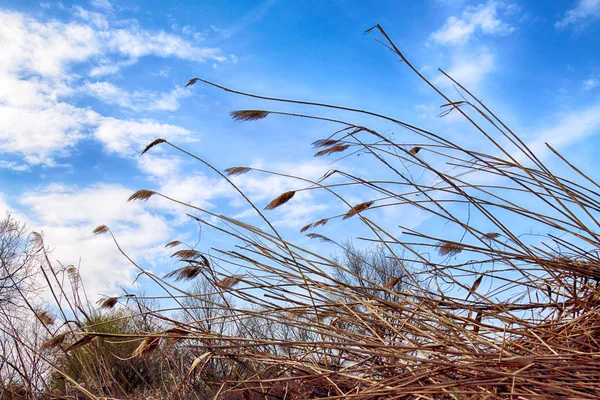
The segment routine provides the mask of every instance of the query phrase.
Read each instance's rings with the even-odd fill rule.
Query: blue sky
[[[530,1],[472,1],[448,0],[354,2],[348,1],[113,1],[106,0],[49,2],[4,0],[0,5],[0,208],[9,210],[33,229],[43,231],[54,257],[66,265],[79,263],[89,293],[112,294],[131,283],[136,275],[107,238],[92,237],[91,230],[102,223],[112,228],[127,251],[155,272],[164,273],[174,267],[162,246],[172,239],[193,239],[195,226],[175,207],[159,200],[137,205],[124,202],[138,188],[152,189],[212,210],[258,222],[237,195],[213,174],[174,152],[158,148],[142,159],[138,152],[157,137],[166,137],[208,160],[220,169],[244,164],[317,178],[331,168],[330,160],[312,158],[311,141],[330,135],[335,129],[322,123],[277,117],[245,125],[230,120],[229,111],[253,107],[305,112],[309,109],[263,102],[236,96],[199,84],[186,89],[185,83],[195,75],[240,90],[268,95],[325,102],[378,111],[456,139],[467,140],[464,123],[453,117],[438,119],[440,99],[412,75],[396,57],[362,31],[379,22],[420,71],[432,81],[454,93],[436,71],[439,66],[476,93],[533,146],[543,152],[543,142],[549,142],[585,167],[592,176],[598,170],[597,149],[600,125],[600,0]],[[317,195],[304,193],[293,209],[278,210],[270,214],[283,232],[293,238],[301,226],[339,210],[341,205],[328,203]],[[254,174],[239,180],[240,185],[260,206],[298,184],[276,177]],[[367,124],[404,140],[397,128],[366,117],[353,117],[354,122]],[[417,213],[393,216],[416,228],[425,219]],[[353,171],[369,173],[369,161],[343,160]],[[219,244],[217,239],[204,235],[204,246]],[[345,231],[331,227],[329,234],[342,237]]]

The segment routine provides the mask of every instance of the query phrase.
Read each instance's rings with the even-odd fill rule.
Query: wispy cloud
[[[89,83],[78,71],[88,66],[90,75],[113,73],[124,67],[135,64],[139,58],[144,56],[173,57],[189,61],[200,62],[210,59],[216,62],[228,60],[217,48],[199,47],[183,38],[163,31],[147,31],[131,20],[127,27],[112,28],[103,14],[74,7],[79,22],[41,21],[20,13],[0,11],[0,46],[4,54],[0,59],[0,152],[20,156],[27,165],[56,165],[56,158],[65,157],[82,139],[97,138],[110,151],[123,155],[130,154],[159,134],[188,135],[188,130],[169,124],[159,124],[152,121],[123,121],[113,118],[106,118],[93,109],[76,105],[74,96],[82,92],[82,87],[90,94],[105,102],[138,111],[175,110],[179,107],[179,99],[190,94],[186,88],[176,87],[165,94],[151,91],[127,91],[108,81]],[[95,2],[100,9],[105,11],[109,2]]]
[[[496,59],[494,54],[487,48],[481,48],[473,53],[466,54],[462,53],[454,55],[450,68],[446,71],[450,76],[463,85],[468,88],[475,89],[483,82],[484,78],[496,68]],[[445,77],[440,74],[433,82],[439,85],[446,86],[453,84]]]
[[[594,21],[600,19],[600,0],[578,0],[578,1],[575,7],[566,11],[564,15],[555,25],[558,28],[572,28],[576,30],[579,30],[584,28]]]
[[[83,92],[95,97],[104,102],[110,104],[115,104],[121,107],[127,108],[138,111],[144,110],[149,111],[166,110],[173,111],[179,108],[179,99],[191,95],[190,90],[182,87],[177,87],[169,92],[160,94],[147,90],[142,90],[131,92],[121,88],[109,82],[87,82],[83,88]]]
[[[600,86],[600,77],[596,76],[595,77],[591,77],[583,81],[583,86],[585,90],[591,90],[599,86]]]
[[[561,118],[553,123],[552,126],[531,134],[535,138],[528,145],[533,152],[540,155],[548,152],[545,143],[548,143],[557,149],[572,145],[592,136],[600,134],[600,104],[595,104],[586,108],[574,110],[561,116]]]
[[[465,44],[474,36],[479,32],[484,35],[506,35],[514,32],[516,28],[501,20],[498,15],[500,10],[506,12],[512,10],[515,6],[507,6],[505,3],[497,1],[489,1],[474,7],[469,7],[463,12],[461,17],[450,16],[442,27],[430,35],[430,40],[436,44],[447,45],[460,45]]]
[[[113,7],[109,0],[91,0],[90,3],[91,6],[105,11],[112,11]]]

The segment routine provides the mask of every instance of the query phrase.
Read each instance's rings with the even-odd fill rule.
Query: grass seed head
[[[116,305],[118,301],[118,297],[109,297],[105,299],[100,301],[100,308],[104,309],[108,309],[112,308]]]
[[[93,234],[96,235],[103,234],[109,231],[109,228],[105,225],[101,225],[99,226],[93,230]]]
[[[271,210],[276,208],[286,203],[294,197],[295,193],[295,191],[289,191],[282,194],[270,202],[264,209],[267,210]]]
[[[418,154],[418,153],[422,148],[418,146],[416,146],[412,148],[409,152],[410,155],[414,155]]]
[[[375,202],[373,201],[367,201],[369,202],[364,202],[356,205],[349,210],[344,216],[343,218],[344,220],[349,218],[369,208]]]
[[[314,223],[314,227],[317,227],[323,225],[323,226],[326,225],[329,219],[325,218],[319,220]]]
[[[314,141],[312,144],[313,148],[319,148],[332,146],[338,144],[339,141],[334,139],[319,139],[321,140]]]
[[[153,147],[159,144],[166,142],[166,140],[161,138],[158,138],[147,145],[141,153],[141,155],[143,155]]]
[[[500,233],[492,232],[491,232],[483,235],[482,236],[483,239],[492,240],[497,239],[500,235],[501,237]]]
[[[394,288],[402,279],[402,276],[398,276],[400,277],[394,277],[389,280],[385,283],[385,288],[390,290]]]
[[[225,169],[226,174],[229,176],[237,176],[242,175],[250,171],[252,169],[248,167],[232,167],[230,168]]]
[[[156,192],[149,190],[139,190],[132,195],[128,198],[128,202],[137,200],[142,201],[146,201],[156,193]]]
[[[201,79],[198,78],[193,78],[189,80],[185,86],[186,87],[192,86],[193,85]]]
[[[175,270],[165,275],[165,278],[175,278],[175,281],[188,280],[194,279],[196,277],[201,273],[203,267],[200,265],[191,265],[191,264],[184,267]]]
[[[54,336],[47,340],[43,343],[41,348],[44,349],[48,349],[57,347],[61,345],[65,340],[67,336],[70,332],[67,331],[60,334]]]
[[[232,119],[237,122],[252,121],[259,120],[264,118],[268,116],[269,112],[262,110],[240,110],[231,112]]]
[[[318,239],[324,242],[333,242],[332,240],[328,238],[323,235],[315,233],[310,233],[305,235],[311,239]]]
[[[161,337],[157,336],[147,336],[134,351],[132,355],[134,357],[141,357],[151,353],[158,349],[159,345],[160,345]]]
[[[41,310],[36,312],[36,315],[39,320],[45,325],[50,325],[54,324],[55,320],[54,316],[47,311],[43,310]]]
[[[439,254],[443,256],[450,255],[452,256],[460,253],[463,249],[463,245],[459,243],[453,242],[442,241],[437,244]]]
[[[223,289],[229,289],[233,287],[239,283],[243,277],[243,275],[234,275],[227,277],[217,282],[217,286]]]
[[[349,145],[346,144],[342,145],[338,145],[340,144],[333,146],[317,152],[314,156],[317,157],[328,155],[340,152],[342,152],[349,148]]]
[[[82,337],[65,349],[65,352],[68,352],[84,346],[92,342],[96,337],[96,336],[86,333],[82,336]]]
[[[305,225],[305,226],[301,228],[300,232],[302,233],[308,230],[312,227],[313,227],[313,226],[312,222],[311,224]]]

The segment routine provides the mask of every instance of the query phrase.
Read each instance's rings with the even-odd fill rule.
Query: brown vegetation
[[[442,71],[460,90],[465,99],[455,103],[416,70],[379,26],[375,27],[389,48],[453,110],[470,122],[480,146],[473,149],[402,121],[372,112],[327,104],[271,98],[238,92],[194,77],[187,85],[202,82],[236,94],[272,101],[310,105],[321,111],[333,109],[377,117],[403,128],[418,139],[419,146],[405,146],[377,132],[348,122],[301,114],[294,116],[320,119],[336,125],[336,133],[319,144],[321,156],[352,148],[378,162],[385,179],[361,178],[336,169],[317,182],[297,176],[299,188],[277,197],[266,209],[291,207],[285,204],[300,190],[321,191],[339,203],[341,212],[303,227],[302,232],[330,223],[359,224],[370,234],[362,239],[377,246],[363,251],[315,232],[307,235],[341,251],[344,256],[336,260],[284,239],[255,204],[251,204],[266,225],[254,226],[189,204],[190,216],[213,234],[228,237],[234,249],[212,249],[180,250],[172,256],[185,265],[162,278],[135,266],[165,289],[165,297],[175,306],[163,311],[141,296],[123,295],[115,309],[85,311],[82,303],[69,303],[68,317],[59,303],[51,340],[40,346],[24,345],[21,350],[50,368],[36,370],[35,385],[18,377],[19,366],[2,366],[3,389],[12,393],[98,398],[103,397],[131,398],[304,399],[308,398],[371,399],[531,399],[562,398],[597,399],[600,392],[600,269],[598,223],[600,186],[548,145],[549,151],[564,163],[565,176],[555,175],[527,145],[470,92]],[[400,236],[388,231],[376,210],[387,207],[424,212],[441,228],[432,233],[403,228]],[[340,193],[341,186],[361,187],[372,199],[353,206]],[[233,113],[235,120],[250,121],[279,115],[271,111],[252,110]],[[129,199],[144,201],[155,195],[174,201],[164,193],[141,189]],[[169,282],[192,278],[195,286],[191,292]],[[231,175],[263,172],[237,167],[225,171]],[[147,148],[160,144],[178,152],[184,150],[162,139]],[[43,269],[53,278],[61,274],[49,262]],[[533,224],[539,235],[521,236]],[[204,216],[213,216],[224,224],[216,224]],[[94,232],[113,234],[105,227]]]

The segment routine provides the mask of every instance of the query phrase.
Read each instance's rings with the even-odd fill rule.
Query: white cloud
[[[600,77],[592,77],[583,81],[583,86],[585,90],[591,90],[599,86],[600,84]]]
[[[101,9],[105,11],[112,11],[113,7],[109,0],[90,0],[90,5],[95,8]]]
[[[18,172],[30,171],[30,166],[26,164],[21,164],[16,162],[3,160],[0,160],[0,169],[7,169]]]
[[[3,54],[0,58],[0,73],[21,74],[25,72],[52,77],[59,77],[65,73],[65,69],[69,64],[86,60],[93,56],[100,54],[101,48],[97,35],[91,26],[53,21],[42,23],[18,13],[6,12],[0,12],[0,44]]]
[[[141,170],[152,178],[162,181],[166,178],[169,178],[177,175],[180,170],[182,163],[181,159],[179,157],[171,156],[167,156],[163,153],[156,155],[157,150],[153,148],[153,154],[147,153],[137,158],[137,162],[138,166]]]
[[[169,240],[169,226],[164,218],[150,213],[139,203],[131,203],[125,202],[132,191],[121,186],[111,185],[97,185],[81,189],[76,187],[54,184],[38,190],[34,193],[26,193],[21,199],[21,203],[30,209],[29,225],[31,229],[43,232],[46,244],[53,249],[51,257],[65,265],[78,265],[81,259],[81,275],[88,294],[96,298],[99,293],[114,294],[118,291],[118,285],[129,286],[135,277],[136,270],[118,251],[109,236],[94,236],[91,231],[99,225],[105,224],[110,227],[124,249],[136,260],[147,261],[145,257],[149,250],[160,246]]]
[[[462,17],[460,18],[453,16],[449,17],[446,22],[441,28],[430,35],[430,39],[436,43],[446,45],[454,45],[467,43],[477,31],[489,35],[505,35],[512,32],[516,29],[498,18],[498,10],[505,10],[512,9],[501,2],[495,1],[489,1],[474,7],[470,7],[462,13]]]
[[[109,23],[107,19],[104,14],[89,11],[79,6],[74,6],[75,15],[83,20],[88,22],[99,29],[106,30],[109,28]]]
[[[575,29],[581,29],[588,25],[591,22],[600,18],[600,0],[579,0],[576,6],[566,12],[563,18],[556,22],[555,26],[558,28],[566,28],[571,27]]]
[[[119,29],[108,31],[102,31],[97,34],[106,47],[107,51],[134,58],[151,55],[162,57],[175,57],[186,60],[193,61],[202,62],[208,59],[214,60],[220,62],[226,61],[227,57],[222,55],[220,49],[207,47],[197,47],[180,37],[162,31],[154,32],[145,30],[135,24],[125,29]]]
[[[88,124],[93,123],[97,120],[98,114],[91,110],[78,108],[65,103],[58,103],[45,108],[23,108],[0,105],[0,148],[3,153],[12,153],[22,156],[25,162],[32,165],[43,164],[51,166],[55,164],[54,158],[67,156],[70,150],[82,139],[86,136]]]
[[[600,133],[600,104],[596,104],[585,109],[573,111],[562,116],[561,119],[552,124],[552,127],[536,132],[532,135],[535,139],[528,145],[535,154],[543,154],[549,152],[545,144],[548,143],[553,147],[557,149],[571,145],[591,136]]]
[[[179,87],[165,93],[146,91],[126,91],[109,82],[82,83],[84,77],[73,72],[76,67],[90,68],[90,75],[98,76],[117,72],[121,68],[134,64],[139,57],[150,55],[162,57],[173,57],[200,62],[208,58],[217,62],[226,60],[219,49],[198,47],[181,37],[160,31],[156,32],[144,30],[134,20],[119,28],[112,28],[103,14],[88,11],[80,7],[73,7],[74,12],[81,22],[40,21],[20,13],[0,11],[0,47],[3,53],[0,59],[0,153],[18,155],[29,165],[56,165],[55,158],[67,156],[81,140],[94,137],[101,141],[109,151],[124,155],[131,155],[157,136],[179,137],[191,134],[188,130],[172,125],[148,121],[125,121],[103,117],[96,111],[71,104],[72,97],[82,94],[82,87],[101,100],[137,111],[176,110],[179,106],[179,100],[190,93],[187,89]],[[105,11],[111,4],[101,0],[94,5]],[[4,163],[3,168],[21,168],[19,163]]]
[[[94,133],[95,138],[104,144],[106,150],[112,153],[116,153],[122,156],[131,156],[139,153],[148,144],[156,138],[160,137],[170,140],[177,138],[182,140],[191,133],[186,129],[178,126],[167,124],[162,124],[152,120],[131,121],[112,118],[108,117],[100,120],[97,128]]]
[[[82,89],[84,93],[91,95],[108,104],[114,104],[137,111],[144,110],[152,111],[163,110],[173,111],[179,108],[179,99],[191,95],[189,89],[178,87],[167,93],[158,94],[152,91],[138,91],[130,92],[114,85],[109,82],[88,82]]]
[[[487,75],[495,69],[495,55],[485,48],[481,48],[478,52],[471,54],[459,54],[454,56],[451,67],[446,72],[453,78],[467,88],[473,89],[478,87],[485,77]],[[433,82],[439,85],[448,86],[452,84],[446,77],[439,75]]]

